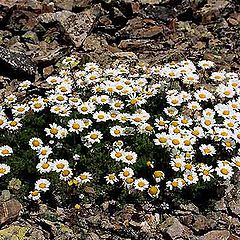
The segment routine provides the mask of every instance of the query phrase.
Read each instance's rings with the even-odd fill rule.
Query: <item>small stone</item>
[[[208,221],[208,220],[205,216],[201,215],[197,215],[194,220],[195,220],[192,226],[194,230],[198,232],[200,231],[207,230],[209,226]]]
[[[216,211],[227,211],[227,208],[223,197],[222,199],[216,202],[214,208]]]
[[[20,179],[12,178],[9,182],[8,187],[9,189],[18,191],[19,190],[20,190],[22,183]]]
[[[228,240],[230,236],[230,232],[226,230],[213,230],[215,231],[211,231],[207,233],[203,236],[199,237],[199,240]]]
[[[195,205],[192,203],[188,203],[190,204],[180,204],[179,208],[182,210],[187,211],[189,211],[193,213],[199,214],[199,208]]]
[[[240,199],[236,199],[238,200],[234,200],[230,202],[229,203],[229,207],[232,213],[236,215],[240,215]]]
[[[4,224],[18,217],[20,212],[22,208],[22,207],[21,203],[17,200],[16,199],[12,199],[5,202],[0,202],[0,225],[3,224]]]
[[[54,3],[56,7],[64,10],[67,10],[71,11],[73,7],[74,1],[75,0],[53,0]]]
[[[95,195],[96,193],[93,187],[85,186],[84,188],[84,192],[90,194]]]
[[[51,75],[54,71],[54,67],[51,65],[49,66],[48,66],[44,68],[43,69],[43,77],[45,78]]]
[[[11,196],[11,194],[9,190],[3,190],[1,196],[0,197],[0,201],[6,202],[6,201],[10,200]]]
[[[96,233],[92,232],[90,232],[87,237],[86,240],[99,240],[100,239],[98,235]]]
[[[31,31],[26,32],[23,36],[22,34],[22,37],[25,42],[28,42],[36,44],[38,43],[38,37],[36,33]]]

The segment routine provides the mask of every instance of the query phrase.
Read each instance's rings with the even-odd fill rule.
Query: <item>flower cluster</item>
[[[38,200],[41,193],[51,189],[51,184],[47,174],[56,173],[61,181],[66,181],[69,186],[80,186],[93,180],[99,179],[109,185],[121,185],[130,193],[136,191],[145,192],[153,198],[157,198],[162,190],[182,189],[200,183],[204,183],[217,179],[231,179],[235,171],[240,170],[240,154],[239,150],[240,138],[240,95],[240,81],[237,74],[223,70],[219,71],[211,70],[216,66],[213,62],[204,60],[195,65],[189,60],[164,65],[151,67],[143,63],[132,64],[117,62],[110,68],[104,69],[95,63],[88,63],[82,67],[76,67],[78,62],[75,56],[64,59],[62,68],[58,76],[50,76],[46,80],[50,87],[45,96],[34,96],[21,104],[15,95],[6,96],[4,106],[0,110],[0,131],[15,134],[22,130],[24,118],[30,114],[47,113],[52,116],[44,129],[38,130],[44,133],[42,138],[37,134],[29,139],[29,147],[33,150],[38,161],[36,165],[37,172],[45,177],[36,180],[34,189],[30,193],[29,197],[33,200]],[[69,159],[59,153],[69,141],[73,145],[81,145],[82,150],[96,154],[102,154],[100,148],[107,150],[108,154],[105,158],[111,159],[114,169],[110,172],[105,172],[103,176],[98,176],[94,172],[82,171],[77,167],[82,155],[81,150],[72,151],[72,155]],[[11,157],[13,151],[11,147],[4,145],[0,147],[0,158]],[[0,177],[10,172],[10,167],[3,162],[0,166]],[[19,85],[19,90],[27,92],[31,84],[28,80]],[[11,109],[12,117],[8,117],[5,112],[6,108]],[[138,170],[144,166],[146,175],[141,175]],[[177,83],[179,88],[172,88],[172,83]],[[141,143],[145,149],[139,152]]]

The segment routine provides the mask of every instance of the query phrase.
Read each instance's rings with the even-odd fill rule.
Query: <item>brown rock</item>
[[[169,217],[162,223],[161,223],[159,227],[162,232],[167,235],[170,239],[174,240],[177,239],[182,239],[180,238],[186,239],[190,239],[190,238],[193,234],[191,230],[187,227],[181,224],[177,218],[173,217]]]
[[[149,38],[157,35],[163,32],[167,28],[163,25],[158,25],[156,24],[158,23],[151,19],[145,19],[138,17],[137,17],[133,19],[130,19],[127,23],[126,27],[117,32],[117,35],[130,38]]]
[[[50,66],[48,66],[44,68],[43,69],[43,77],[45,78],[52,74],[54,70],[54,68],[51,64]]]
[[[238,215],[240,215],[240,199],[236,199],[238,200],[234,200],[229,203],[229,207],[233,214]]]
[[[71,11],[73,7],[74,1],[75,0],[53,0],[53,3],[54,1],[56,7],[64,10],[68,10]]]
[[[230,24],[234,26],[236,26],[240,24],[240,13],[234,12],[236,13],[231,14],[229,18],[227,19]]]
[[[203,236],[198,239],[200,240],[228,240],[230,236],[230,232],[226,230],[215,230],[207,233]]]
[[[124,49],[130,48],[133,49],[133,48],[136,49],[150,47],[154,42],[154,40],[146,39],[129,39],[125,40],[121,40],[120,44],[118,46],[119,48]]]
[[[12,199],[5,202],[0,202],[0,225],[4,224],[18,217],[19,214],[22,208],[22,206],[20,202],[15,199]]]
[[[204,230],[208,229],[209,225],[208,222],[208,220],[205,216],[201,215],[197,215],[195,218],[195,220],[192,227],[193,227],[194,230],[198,232]]]

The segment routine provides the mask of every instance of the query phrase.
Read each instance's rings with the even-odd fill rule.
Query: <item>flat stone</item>
[[[29,57],[26,56],[26,54],[19,52],[13,51],[3,47],[0,47],[0,64],[1,68],[4,68],[12,70],[24,75],[29,76],[35,76],[36,70],[36,66]]]
[[[12,199],[5,202],[0,202],[0,225],[7,223],[12,220],[17,218],[22,208],[22,206],[20,202],[15,199]]]
[[[165,25],[158,25],[154,20],[150,19],[146,19],[139,17],[137,17],[133,19],[130,19],[127,23],[126,27],[125,27],[116,33],[117,36],[125,38],[141,39],[142,38],[150,38],[159,34],[163,32],[166,27],[163,26]]]
[[[226,230],[213,230],[215,231],[211,231],[200,237],[199,236],[199,240],[228,240],[230,236],[230,232]]]

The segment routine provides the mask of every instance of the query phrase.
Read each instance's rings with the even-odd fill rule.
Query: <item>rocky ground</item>
[[[74,53],[78,55],[82,62],[91,61],[97,61],[103,65],[107,65],[116,59],[135,58],[151,64],[157,64],[187,58],[191,60],[207,59],[216,62],[220,67],[239,72],[240,68],[240,5],[238,0],[140,0],[136,1],[126,0],[52,0],[0,0],[0,99],[10,92],[14,92],[19,83],[23,80],[31,80],[38,91],[45,90],[42,80],[53,73],[57,67],[58,63],[63,57]],[[166,239],[235,240],[240,239],[240,190],[239,181],[234,185],[227,183],[224,196],[215,203],[212,211],[200,212],[197,206],[191,203],[181,204],[173,210],[166,210],[150,204],[136,205],[128,204],[119,209],[117,202],[105,202],[100,206],[85,204],[79,209],[50,209],[45,205],[41,205],[40,210],[33,212],[26,209],[6,191],[2,192],[0,203],[0,239],[113,239]]]

